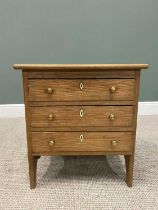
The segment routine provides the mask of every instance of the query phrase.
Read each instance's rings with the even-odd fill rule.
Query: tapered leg
[[[134,160],[134,155],[124,155],[126,167],[126,183],[128,187],[132,187],[133,181],[133,174]]]
[[[38,157],[34,156],[30,156],[32,157],[29,157],[29,171],[30,185],[30,189],[34,189],[36,185],[36,178],[37,164]]]

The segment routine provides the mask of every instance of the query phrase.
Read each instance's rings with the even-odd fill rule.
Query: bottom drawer
[[[131,132],[32,132],[32,152],[51,152],[49,151],[59,152],[82,151],[86,152],[95,151],[97,152],[102,151],[127,151],[131,150],[132,134]]]

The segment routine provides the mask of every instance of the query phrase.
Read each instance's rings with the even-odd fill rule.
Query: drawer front
[[[86,127],[95,126],[108,126],[112,127],[116,126],[119,127],[123,126],[124,127],[128,127],[132,126],[133,106],[53,106],[51,107],[31,107],[30,109],[31,125],[33,127],[67,127],[77,127],[88,126]]]
[[[108,100],[134,100],[135,79],[57,79],[31,79],[33,80],[29,80],[29,100],[32,101],[82,101],[103,100],[101,101]]]
[[[32,132],[32,151],[35,152],[46,152],[55,151],[53,152],[62,151],[66,152],[71,151],[127,151],[131,150],[132,136],[130,132]]]

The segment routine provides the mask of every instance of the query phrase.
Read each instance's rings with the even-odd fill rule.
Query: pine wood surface
[[[135,80],[133,79],[76,79],[78,80],[72,79],[66,79],[68,80],[63,79],[59,80],[60,79],[45,79],[37,80],[39,79],[35,79],[33,80],[29,80],[29,100],[32,101],[87,101],[93,101],[100,100],[104,101],[109,100],[109,101],[122,100],[134,100],[134,92]],[[53,92],[50,95],[48,92],[48,88],[51,88]],[[111,91],[112,86],[116,88],[115,92],[111,92]],[[80,85],[82,85],[82,89],[81,90]]]
[[[84,126],[91,127],[95,126],[122,127],[132,127],[133,106],[55,106],[51,107],[31,107],[30,109],[30,113],[31,127],[80,127]],[[53,115],[53,119],[49,120],[48,118],[51,113]],[[110,115],[113,114],[115,119],[111,120],[110,119]],[[83,111],[83,115],[81,118],[80,113],[82,109]]]
[[[97,71],[101,69],[107,70],[111,69],[118,70],[128,69],[129,70],[138,69],[138,70],[142,69],[146,69],[150,66],[147,64],[15,64],[13,65],[14,69],[16,69],[31,70],[42,70],[42,71],[50,69],[63,70],[72,69],[83,70],[81,69],[88,71],[90,69],[95,69]]]
[[[59,151],[63,152],[70,151],[101,151],[129,151],[131,148],[132,134],[129,132],[32,132],[32,151],[35,152],[47,152],[52,151],[54,152]],[[111,141],[114,141],[117,140],[117,145],[113,146]],[[54,141],[54,145],[50,146],[49,143],[50,140]],[[82,134],[83,138],[82,143],[80,137]]]
[[[86,78],[94,79],[101,78],[136,78],[136,74],[137,70],[133,70],[133,71],[127,69],[125,70],[112,70],[106,69],[106,71],[101,69],[102,70],[97,71],[97,75],[95,69],[90,69],[89,71],[83,70],[85,71],[82,71],[75,69],[67,69],[65,75],[65,70],[63,70],[57,71],[53,69],[49,69],[44,71],[40,70],[39,70],[37,75],[37,71],[31,70],[28,71],[26,70],[28,73],[28,78],[31,79],[50,79],[55,78],[59,79],[60,78],[64,79],[69,78],[79,79]],[[80,73],[82,72],[82,74]]]

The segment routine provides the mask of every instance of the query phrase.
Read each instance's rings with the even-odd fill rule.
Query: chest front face
[[[49,154],[69,152],[74,154],[79,152],[85,154],[91,152],[95,152],[99,154],[106,152],[119,152],[131,153],[134,146],[134,142],[133,134],[135,131],[135,114],[137,107],[139,80],[139,71],[134,70],[121,70],[123,71],[109,70],[103,71],[98,69],[94,71],[87,71],[86,69],[83,71],[68,71],[55,72],[53,71],[27,71],[23,73],[25,92],[25,101],[28,105],[27,113],[29,117],[28,124],[30,134],[31,150],[37,154]],[[49,144],[51,140],[53,140],[53,145]],[[84,137],[81,142],[80,136]]]

